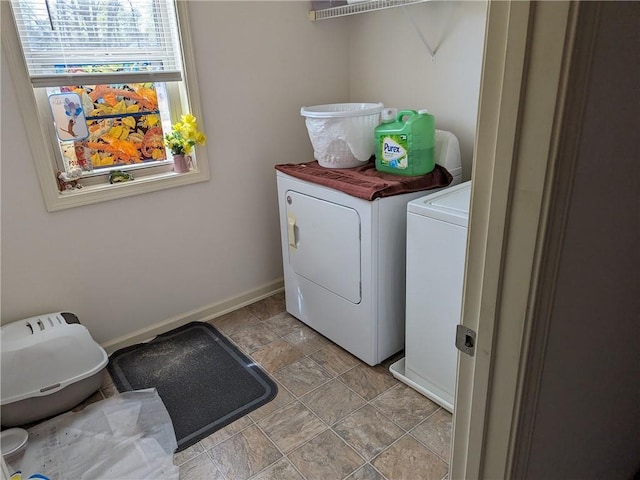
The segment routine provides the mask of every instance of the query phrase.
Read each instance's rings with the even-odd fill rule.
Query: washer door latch
[[[476,333],[475,331],[463,325],[457,325],[456,336],[456,340],[455,344],[458,349],[462,352],[470,356],[474,356],[475,351]]]

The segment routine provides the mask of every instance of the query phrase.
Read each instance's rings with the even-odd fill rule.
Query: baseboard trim
[[[140,343],[148,341],[160,334],[194,321],[206,321],[226,314],[261,300],[284,290],[284,279],[279,279],[237,296],[196,309],[178,315],[102,344],[102,346],[109,355],[119,349]]]

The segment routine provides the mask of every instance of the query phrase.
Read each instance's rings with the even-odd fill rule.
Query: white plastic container
[[[333,104],[319,105],[301,108],[301,114],[305,119],[308,132],[314,151],[314,157],[321,166],[328,168],[349,168],[359,166],[368,161],[375,152],[375,141],[374,130],[381,120],[381,113],[384,107],[382,103],[339,103]]]
[[[75,406],[98,389],[102,380],[102,371],[108,363],[108,355],[92,338],[86,327],[77,323],[67,323],[67,317],[77,322],[75,315],[68,313],[51,313],[3,325],[0,330],[1,356],[1,419],[3,427],[22,425],[60,413]]]

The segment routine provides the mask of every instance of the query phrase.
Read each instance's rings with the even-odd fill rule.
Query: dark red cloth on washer
[[[375,169],[375,162],[373,158],[361,166],[342,169],[326,168],[319,165],[317,161],[298,164],[281,164],[275,165],[276,169],[293,177],[335,189],[356,197],[368,200],[395,195],[448,186],[452,180],[452,175],[443,167],[437,164],[432,172],[419,176],[403,176],[380,172]]]

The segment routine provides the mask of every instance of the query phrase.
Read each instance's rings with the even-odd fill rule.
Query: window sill
[[[46,206],[48,211],[57,211],[141,194],[201,182],[208,181],[210,177],[207,171],[196,169],[186,173],[167,172],[141,177],[130,181],[112,184],[100,184],[85,186],[79,189],[75,189],[59,192],[57,188],[53,191],[48,191],[45,197]],[[51,183],[55,185],[55,181]]]

